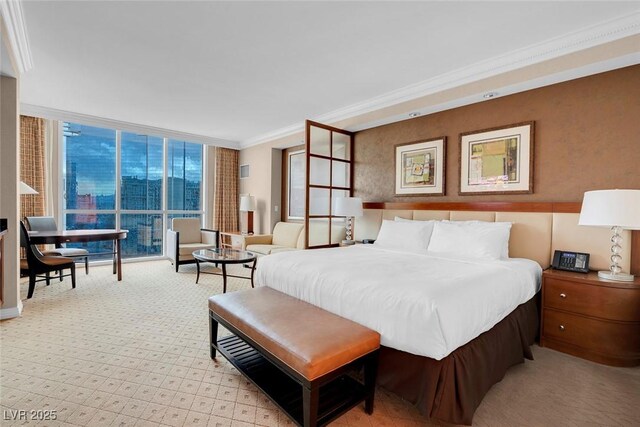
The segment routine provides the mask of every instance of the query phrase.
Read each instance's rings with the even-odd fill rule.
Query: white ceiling
[[[640,11],[639,2],[213,2],[180,1],[170,2],[125,1],[121,2],[27,1],[22,4],[34,66],[21,76],[21,102],[25,104],[239,142],[255,140],[281,129],[414,85],[464,69],[491,58],[504,57],[574,33]]]

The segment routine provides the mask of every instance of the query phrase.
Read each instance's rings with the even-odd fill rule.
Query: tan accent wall
[[[280,220],[281,176],[281,149],[272,148],[272,144],[263,144],[241,150],[239,162],[240,165],[249,165],[250,170],[249,177],[240,179],[240,194],[253,194],[256,198],[256,210],[254,214],[254,230],[256,234],[267,234],[271,232],[274,224]],[[277,205],[278,212],[275,211]]]
[[[355,158],[354,181],[355,195],[369,201],[581,201],[586,190],[618,188],[640,188],[640,65],[629,67],[541,88],[362,131],[355,134]],[[458,196],[459,172],[460,133],[516,123],[531,120],[535,122],[534,193],[523,195],[498,195]],[[447,135],[446,195],[442,197],[395,197],[394,192],[394,145]]]
[[[281,207],[282,189],[282,184],[281,180],[282,172],[282,150],[277,148],[271,148],[271,168],[270,191],[270,204],[269,227],[271,231],[281,219],[282,205]]]
[[[19,168],[20,161],[19,140],[20,125],[19,118],[19,84],[17,79],[9,77],[1,76],[0,82],[0,218],[6,218],[8,223],[8,233],[5,237],[5,243],[3,261],[4,286],[2,290],[2,317],[16,317],[21,309],[21,304],[19,288]]]

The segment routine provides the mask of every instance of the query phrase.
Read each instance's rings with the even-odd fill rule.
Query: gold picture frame
[[[528,194],[533,193],[534,145],[534,122],[530,121],[510,125],[470,132],[460,134],[460,172],[459,195],[500,194]]]
[[[395,170],[396,174],[395,185],[395,196],[441,196],[445,194],[446,141],[446,136],[432,139],[395,145]]]

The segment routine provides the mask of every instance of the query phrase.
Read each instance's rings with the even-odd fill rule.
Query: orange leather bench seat
[[[213,296],[209,298],[209,309],[243,333],[266,351],[309,380],[314,380],[359,358],[380,348],[380,334],[359,324],[326,311],[320,308],[267,287],[259,288]]]

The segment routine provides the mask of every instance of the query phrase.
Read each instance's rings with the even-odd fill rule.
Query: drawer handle
[[[566,294],[564,293],[560,293],[560,297],[562,298],[566,298]]]
[[[560,331],[564,331],[565,330],[565,326],[564,325],[560,325],[559,327]]]

